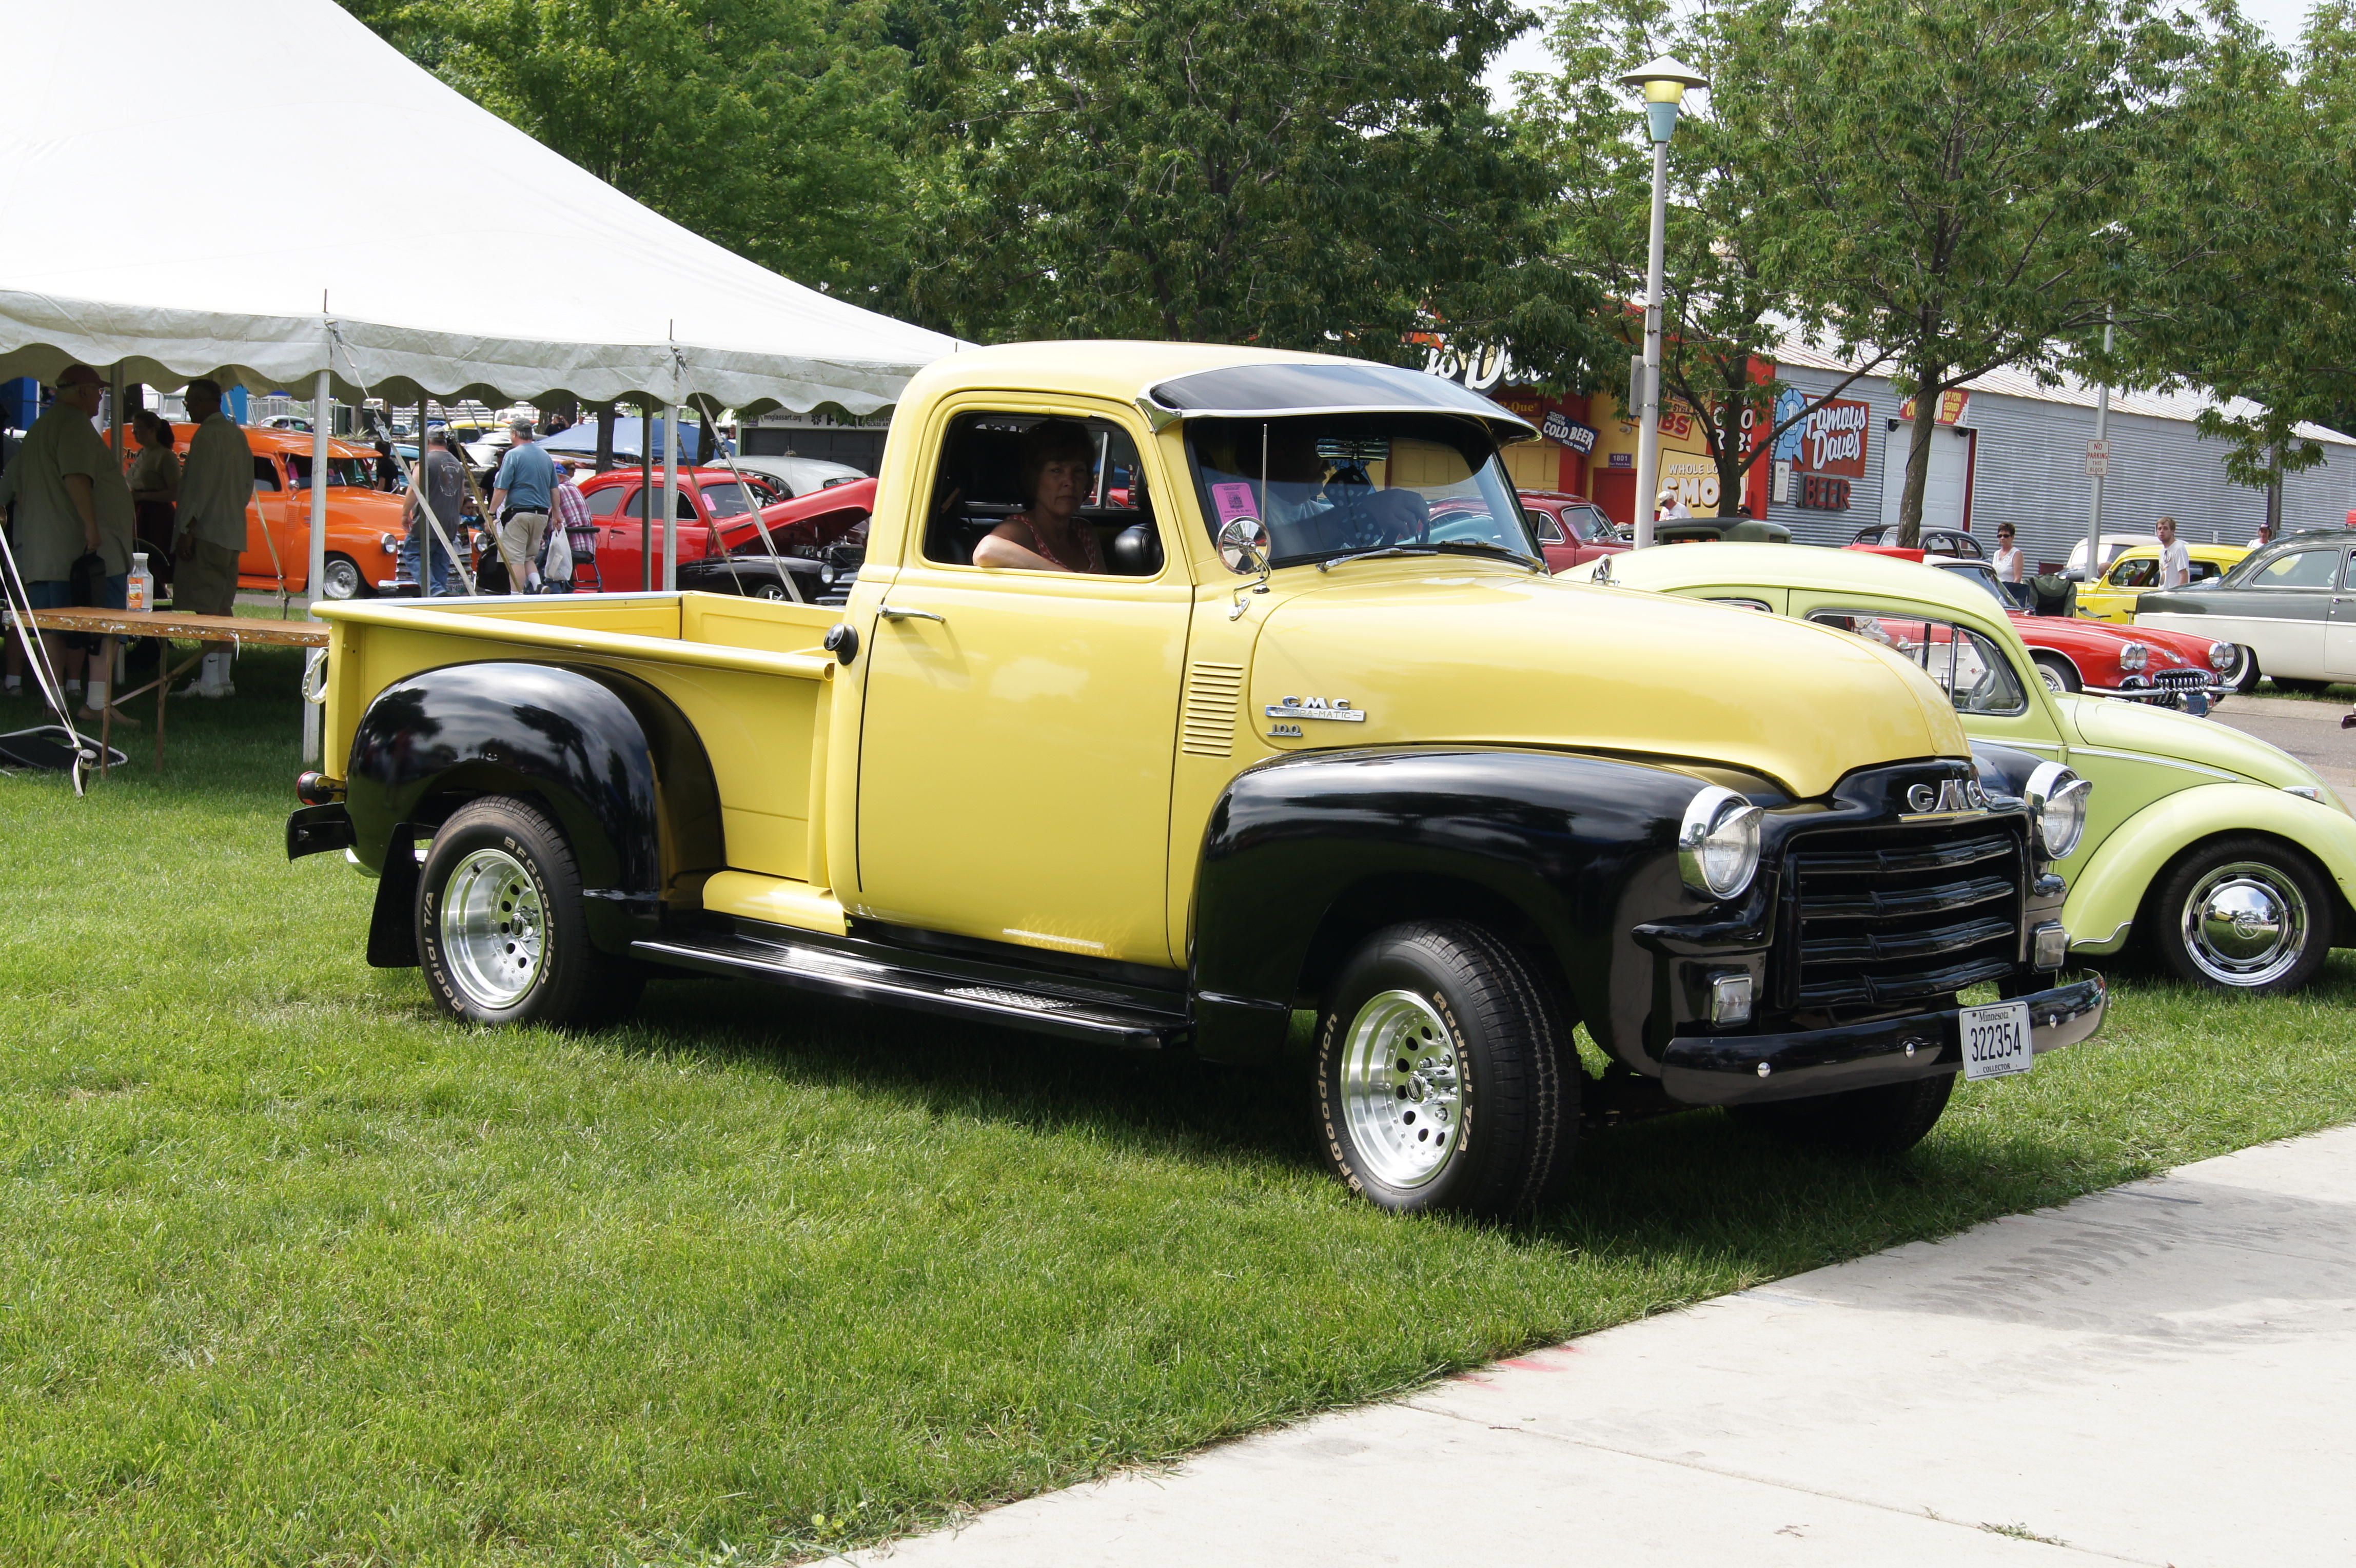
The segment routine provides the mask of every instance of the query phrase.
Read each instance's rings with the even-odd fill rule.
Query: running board
[[[847,999],[879,1002],[922,1011],[1110,1045],[1152,1049],[1181,1044],[1190,1033],[1190,1019],[1178,1013],[1142,1008],[1111,993],[1046,981],[999,981],[938,973],[915,967],[863,958],[812,944],[769,940],[740,934],[701,933],[633,941],[632,951],[652,961],[731,977],[755,978]]]

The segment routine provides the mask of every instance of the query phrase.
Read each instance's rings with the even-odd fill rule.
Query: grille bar
[[[1898,875],[1949,869],[1987,860],[2017,856],[2017,843],[2008,835],[1997,834],[1944,844],[1842,854],[1816,851],[1811,846],[1806,864],[1809,870],[1826,873],[1874,873]]]
[[[2015,895],[2015,883],[1999,877],[1988,877],[1909,891],[1891,891],[1870,887],[1856,893],[1827,895],[1807,899],[1805,914],[1809,919],[1894,918],[1950,912]]]
[[[1967,950],[1991,940],[2009,935],[2015,927],[2010,919],[1992,918],[1966,922],[1931,930],[1895,935],[1867,934],[1825,940],[1802,942],[1802,963],[1867,962],[1928,958]]]

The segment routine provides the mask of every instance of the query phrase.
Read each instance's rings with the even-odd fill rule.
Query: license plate
[[[2035,1065],[2028,1003],[2013,1002],[1994,1005],[1962,1009],[1959,1015],[1965,1077],[1969,1081],[2029,1072]]]

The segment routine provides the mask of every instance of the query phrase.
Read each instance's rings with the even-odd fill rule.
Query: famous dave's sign
[[[1799,428],[1799,439],[1794,459],[1801,471],[1860,478],[1865,476],[1871,416],[1871,407],[1862,401],[1830,399],[1813,403]]]

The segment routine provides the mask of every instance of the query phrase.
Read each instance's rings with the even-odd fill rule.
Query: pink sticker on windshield
[[[1217,513],[1218,524],[1223,525],[1237,517],[1258,518],[1258,510],[1254,495],[1254,487],[1248,482],[1215,483],[1209,487]]]

